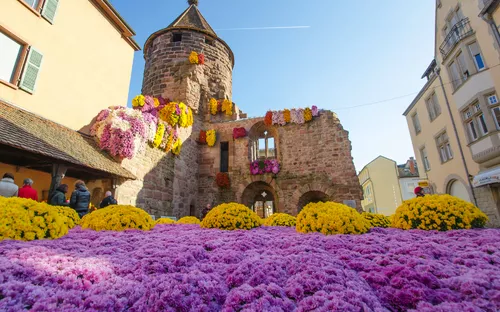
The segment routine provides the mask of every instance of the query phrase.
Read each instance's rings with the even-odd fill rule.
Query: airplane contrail
[[[280,26],[276,27],[264,27],[244,28],[236,28],[220,29],[216,29],[216,31],[227,31],[246,30],[264,30],[283,29],[298,29],[311,28],[311,26]]]

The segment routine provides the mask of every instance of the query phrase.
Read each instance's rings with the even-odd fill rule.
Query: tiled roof
[[[92,138],[56,123],[29,112],[23,110],[0,101],[0,143],[9,146],[36,154],[45,156],[81,167],[84,167],[121,177],[135,179],[134,175],[125,169],[117,162],[104,152],[100,150]]]
[[[167,27],[167,29],[171,29],[180,28],[180,29],[185,28],[193,29],[202,31],[211,35],[217,37],[217,35],[210,25],[202,15],[198,9],[196,5],[193,4],[188,7],[174,22]]]

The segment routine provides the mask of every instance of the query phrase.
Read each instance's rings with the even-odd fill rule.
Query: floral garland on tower
[[[187,128],[192,126],[194,122],[193,112],[190,107],[183,103],[172,102],[161,97],[156,98],[151,96],[137,95],[132,101],[132,109],[118,106],[116,107],[111,107],[100,112],[91,128],[91,134],[96,138],[101,149],[108,151],[113,157],[126,158],[131,159],[144,149],[148,142],[154,148],[160,148],[167,152],[171,151],[175,155],[179,155],[182,147],[182,142],[179,137],[178,128],[180,127]]]
[[[209,102],[209,110],[212,115],[217,115],[218,112],[223,113],[227,116],[231,116],[234,114],[233,109],[233,104],[231,100],[227,99],[222,100],[218,100],[214,98],[211,98]]]
[[[250,173],[253,175],[260,175],[268,173],[278,174],[279,173],[281,168],[279,162],[275,159],[271,159],[273,160],[266,159],[268,160],[256,160],[250,163]]]
[[[145,148],[145,143],[147,142],[149,133],[148,132],[149,128],[141,112],[133,109],[122,107],[111,107],[101,111],[98,115],[95,122],[91,127],[90,134],[96,138],[101,149],[109,152],[113,157],[126,158],[131,159]]]
[[[317,106],[312,106],[311,108],[307,108],[303,109],[302,108],[296,109],[285,109],[282,111],[270,111],[266,112],[264,119],[264,123],[268,126],[274,125],[283,126],[290,123],[299,124],[303,124],[312,121],[314,117],[319,117],[319,111]]]
[[[212,129],[213,130],[208,130],[206,133],[206,140],[209,147],[213,147],[215,145],[216,141],[216,131]]]
[[[205,63],[205,55],[202,53],[197,53],[196,51],[192,51],[189,56],[189,58],[188,58],[190,63],[196,65],[204,65]]]

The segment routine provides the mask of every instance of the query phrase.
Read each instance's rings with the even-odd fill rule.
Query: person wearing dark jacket
[[[49,200],[49,204],[55,206],[67,206],[69,205],[66,200],[66,195],[65,195],[68,191],[68,185],[64,184],[61,184],[53,193]]]
[[[76,211],[81,218],[87,214],[89,209],[90,202],[91,196],[84,182],[79,179],[75,184],[75,189],[72,194],[70,201],[70,207],[76,210]]]
[[[100,208],[104,208],[111,205],[117,205],[117,202],[112,195],[113,194],[109,191],[108,190],[105,194],[105,197],[100,204]]]

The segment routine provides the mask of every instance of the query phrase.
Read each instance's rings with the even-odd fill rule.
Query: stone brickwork
[[[162,30],[152,35],[144,47],[145,67],[142,93],[146,95],[162,96],[173,101],[183,101],[195,111],[195,122],[191,129],[181,129],[180,135],[183,145],[180,156],[176,157],[159,150],[147,149],[145,153],[130,161],[126,160],[123,165],[139,178],[134,181],[120,181],[116,194],[118,201],[123,204],[134,204],[157,216],[163,215],[181,217],[188,215],[199,216],[202,208],[208,203],[215,205],[225,202],[237,201],[250,206],[257,197],[273,200],[276,212],[295,214],[308,202],[322,200],[340,201],[353,200],[359,210],[362,193],[351,157],[351,146],[347,133],[333,113],[326,111],[313,121],[304,125],[288,125],[284,127],[265,127],[262,118],[242,119],[246,115],[234,104],[234,116],[210,115],[208,102],[210,98],[223,99],[232,97],[232,72],[234,61],[232,51],[222,40],[202,30],[172,27]],[[251,176],[249,171],[250,157],[250,145],[256,133],[265,129],[275,138],[278,159],[283,167],[278,175]],[[220,170],[220,142],[229,142],[229,173],[231,181],[231,189],[221,190],[216,186],[215,177]],[[213,147],[198,144],[199,130],[217,130],[217,144]],[[204,53],[206,61],[204,65],[189,64],[188,58],[191,51]],[[234,127],[244,127],[251,133],[250,137],[234,140],[232,136]],[[181,18],[190,23],[199,19],[198,12],[193,6]],[[185,25],[183,20],[175,25]]]
[[[489,217],[489,221],[486,226],[489,227],[496,227],[496,228],[500,227],[500,216],[498,204],[498,198],[496,198],[495,193],[496,193],[498,197],[498,189],[494,187],[488,185],[474,189],[475,193],[478,207]]]
[[[200,199],[198,204],[201,206],[209,202],[216,204],[232,199],[247,204],[249,199],[245,198],[245,192],[251,184],[261,184],[255,189],[271,190],[275,198],[277,212],[284,212],[292,214],[297,214],[301,207],[308,203],[308,199],[329,200],[342,203],[346,200],[355,200],[357,209],[361,209],[360,203],[362,192],[357,177],[351,155],[351,144],[348,138],[348,132],[343,129],[336,115],[328,111],[323,111],[321,116],[310,123],[303,125],[290,125],[275,128],[275,140],[277,144],[278,156],[281,166],[281,172],[275,176],[268,174],[260,176],[250,176],[249,165],[250,161],[249,150],[250,137],[233,140],[231,131],[236,127],[244,127],[250,132],[253,127],[262,123],[262,118],[242,120],[230,122],[211,124],[218,132],[218,140],[215,147],[203,146],[201,154],[199,184]],[[220,142],[229,142],[229,173],[231,181],[231,191],[220,191],[214,182],[215,176],[220,169]]]
[[[174,215],[172,204],[174,189],[174,164],[175,160],[172,155],[158,149],[147,147],[145,151],[131,160],[125,159],[121,164],[136,176],[137,180],[119,181],[115,194],[118,203],[126,205],[131,205],[145,209],[148,213],[158,216],[169,216]]]
[[[218,39],[214,39],[204,33],[186,30],[165,32],[156,37],[149,46],[145,46],[145,67],[142,94],[165,97],[175,101],[183,101],[195,110],[199,110],[199,104],[212,97],[220,99],[226,98],[231,99],[232,95],[232,72],[233,64],[232,55],[228,47]],[[188,58],[192,50],[205,55],[206,65],[190,65]],[[181,34],[183,39],[179,42],[173,42],[173,34]]]

